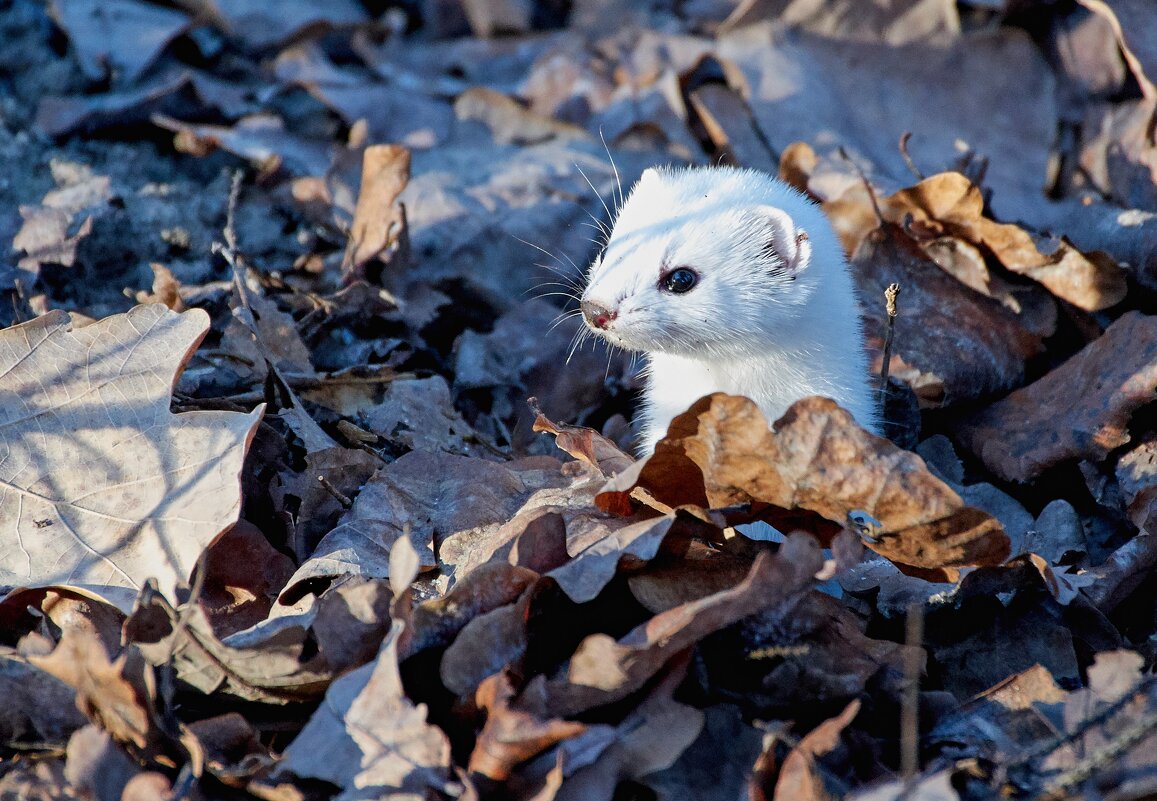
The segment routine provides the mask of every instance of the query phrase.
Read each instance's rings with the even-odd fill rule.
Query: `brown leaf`
[[[366,429],[412,450],[434,452],[441,451],[474,455],[485,451],[477,445],[481,438],[454,407],[447,381],[439,375],[426,378],[400,378],[389,383],[382,401],[367,409],[361,416]]]
[[[0,584],[23,586],[73,584],[136,589],[148,578],[157,578],[162,591],[171,598],[177,583],[185,581],[203,548],[236,521],[240,510],[240,464],[262,414],[262,406],[249,415],[223,412],[169,413],[171,386],[208,328],[208,316],[198,309],[179,315],[160,305],[142,306],[75,330],[67,314],[57,311],[0,333],[0,386],[8,413],[2,438],[8,454],[0,480],[0,493],[8,499],[0,505],[0,525],[21,538],[22,547],[0,553]]]
[[[671,697],[686,673],[688,660],[683,658],[675,664],[641,703],[616,727],[615,738],[592,764],[582,767],[566,779],[555,798],[559,801],[585,801],[589,799],[612,797],[620,783],[629,780],[637,780],[651,773],[669,768],[696,739],[703,729],[705,717],[702,710],[677,702]]]
[[[548,418],[532,403],[537,415],[533,425],[534,432],[545,432],[554,435],[556,446],[572,456],[595,466],[606,476],[610,477],[621,473],[636,461],[632,457],[619,449],[617,445],[592,429],[586,427],[555,423]]]
[[[1036,382],[1013,393],[970,418],[960,432],[961,441],[995,473],[1007,481],[1026,482],[1040,475],[1043,471],[1066,460],[1085,459],[1096,461],[1130,440],[1129,421],[1135,411],[1151,401],[1157,388],[1157,318],[1134,312],[1126,313],[1109,327],[1102,336]]]
[[[621,563],[627,561],[636,563],[649,561],[655,557],[676,520],[675,514],[635,522],[599,515],[580,515],[572,517],[567,523],[568,551],[576,552],[571,560],[547,573],[576,604],[593,600],[614,577]]]
[[[90,81],[106,80],[110,77],[119,82],[130,83],[143,73],[169,43],[193,24],[189,17],[175,10],[124,0],[84,0],[77,2],[70,1],[50,3],[54,17],[67,34],[75,50],[81,69]]]
[[[426,601],[416,607],[413,614],[414,635],[412,643],[412,654],[427,648],[445,647],[472,620],[488,612],[514,603],[538,577],[532,570],[500,562],[488,562],[469,573],[443,596]]]
[[[469,757],[468,771],[498,782],[507,780],[517,765],[542,753],[562,740],[577,736],[586,730],[586,724],[554,718],[542,720],[527,712],[516,708],[510,704],[516,693],[509,674],[503,670],[483,680],[476,693],[475,700],[478,707],[486,711],[486,721]]]
[[[730,588],[742,581],[750,567],[749,559],[713,548],[693,540],[685,554],[677,561],[665,561],[650,564],[640,572],[629,576],[628,585],[634,598],[652,613],[658,613]]]
[[[916,234],[916,240],[926,251],[944,236],[954,237],[992,254],[1009,271],[1029,277],[1045,286],[1056,296],[1088,311],[1102,310],[1118,303],[1124,298],[1126,290],[1125,274],[1117,264],[1103,254],[1083,254],[1063,238],[1039,243],[1018,225],[998,223],[983,216],[984,200],[979,187],[958,172],[947,172],[929,177],[912,187],[896,193],[882,203],[881,207],[885,220],[905,227]]]
[[[450,744],[441,730],[427,722],[425,704],[413,704],[405,694],[398,668],[396,642],[402,626],[396,623],[374,662],[349,673],[332,683],[325,698],[303,730],[286,749],[276,775],[292,774],[304,778],[315,778],[358,791],[351,798],[378,798],[390,791],[404,790],[420,794],[449,788]]]
[[[247,521],[241,520],[207,548],[204,562],[205,578],[199,602],[218,636],[223,637],[258,623],[266,618],[281,589],[294,570],[292,561],[273,547],[260,529]]]
[[[516,602],[478,615],[468,622],[444,653],[440,667],[440,675],[445,688],[460,696],[467,696],[475,691],[486,679],[515,664],[525,655],[527,644],[527,623],[529,606],[533,596],[533,585],[526,589]]]
[[[120,799],[128,783],[141,769],[132,758],[121,749],[108,733],[91,724],[74,733],[68,742],[65,767],[65,776],[69,783],[83,797],[99,799]]]
[[[1157,87],[1153,84],[1157,79],[1157,46],[1154,42],[1154,35],[1157,31],[1149,8],[1140,0],[1078,0],[1084,7],[1109,20],[1128,67],[1141,88],[1143,95],[1150,100],[1157,99]]]
[[[1116,465],[1115,474],[1127,507],[1127,512],[1131,521],[1140,529],[1157,530],[1157,518],[1152,517],[1157,508],[1157,439],[1147,439],[1121,456]]]
[[[825,708],[842,705],[871,687],[872,693],[898,703],[905,659],[912,658],[923,664],[926,658],[922,650],[865,635],[863,622],[843,604],[822,592],[813,591],[788,603],[766,608],[745,621],[703,653],[712,681],[721,691],[750,698],[765,714],[773,717],[792,716],[801,704]]]
[[[789,513],[805,511],[804,518],[817,533],[835,534],[850,512],[861,510],[882,522],[878,542],[867,542],[869,547],[899,564],[948,573],[967,565],[998,564],[1009,556],[1009,541],[997,521],[982,511],[968,507],[948,486],[928,472],[920,458],[860,429],[846,412],[829,399],[808,398],[795,403],[770,431],[753,401],[717,394],[702,400],[673,422],[669,436],[657,444],[654,456],[644,463],[636,481],[612,480],[597,501],[605,508],[620,504],[633,486],[642,486],[667,505],[696,504],[716,509],[749,503],[769,504]]]
[[[319,652],[309,628],[310,620],[290,617],[274,618],[221,640],[215,635],[201,606],[183,608],[179,619],[174,611],[155,603],[138,607],[126,622],[125,632],[150,662],[157,665],[171,663],[182,680],[204,693],[224,692],[239,698],[277,704],[314,699],[326,689],[335,671],[347,665],[330,665],[327,653]],[[386,629],[381,619],[361,619],[344,619],[353,631],[328,636],[340,646],[336,654],[358,654],[348,644],[348,639],[361,635],[368,639]]]
[[[350,230],[349,239],[342,263],[342,272],[348,282],[359,276],[365,264],[372,259],[380,257],[389,247],[397,248],[401,253],[408,234],[404,231],[404,214],[396,201],[408,182],[410,173],[410,150],[399,145],[373,145],[366,148],[363,154],[361,186]]]
[[[410,540],[421,557],[424,570],[435,567],[434,547],[448,537],[492,526],[496,529],[539,487],[566,484],[556,459],[536,457],[500,464],[479,458],[414,451],[383,467],[370,479],[340,523],[319,543],[311,558],[301,565],[284,592],[294,597],[301,583],[314,578],[353,574],[380,577],[389,576],[389,552],[395,540],[408,530]],[[457,561],[452,550],[440,549],[441,562],[453,564]],[[478,563],[486,562],[494,551],[489,551]]]
[[[28,656],[31,664],[65,682],[76,690],[76,706],[82,713],[119,743],[132,746],[142,752],[154,754],[163,747],[164,739],[155,717],[155,691],[151,670],[135,649],[128,649],[112,659],[99,638],[90,630],[75,628],[66,631],[54,650],[48,656]]]
[[[964,289],[960,282],[941,269],[898,226],[882,225],[864,239],[852,256],[853,270],[864,304],[865,330],[873,350],[881,349],[885,328],[883,290],[895,281],[902,287],[895,327],[892,374],[910,383],[924,407],[936,407],[988,396],[1023,384],[1025,361],[1043,350],[1042,338],[1051,332],[1026,315],[1018,314],[997,300]]]
[[[817,764],[818,759],[834,751],[840,743],[842,733],[860,711],[860,700],[853,700],[839,715],[822,723],[802,738],[785,759],[776,784],[773,801],[822,801],[832,797],[825,786],[823,771]]]
[[[811,585],[813,576],[822,565],[822,556],[815,541],[805,535],[791,536],[778,554],[760,554],[746,578],[735,587],[661,613],[617,641],[605,634],[594,634],[585,638],[564,670],[554,678],[536,676],[528,685],[515,706],[539,717],[566,717],[622,699],[641,687],[677,653],[691,646],[707,635],[762,609],[780,604]]]

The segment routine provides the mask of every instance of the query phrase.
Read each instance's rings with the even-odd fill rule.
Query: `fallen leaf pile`
[[[1157,789],[1157,438],[1153,402],[1157,388],[1157,16],[1147,0],[846,2],[424,0],[413,2],[18,0],[0,5],[0,241],[0,623],[0,798],[250,799],[800,800],[1145,799]],[[746,398],[709,395],[679,416],[646,460],[631,454],[641,363],[578,340],[582,275],[626,190],[648,165],[732,163],[773,172],[823,205],[851,259],[875,371],[887,371],[885,438],[865,432],[831,400],[805,397],[771,422]],[[899,284],[898,314],[890,324],[883,291]]]

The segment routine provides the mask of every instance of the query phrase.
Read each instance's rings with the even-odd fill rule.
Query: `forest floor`
[[[378,0],[157,0],[0,0],[0,329],[0,728],[0,798],[173,799],[873,799],[1142,799],[1157,793],[1157,452],[1157,17],[1149,0],[841,2],[425,0],[392,5]],[[860,292],[874,372],[888,371],[886,439],[865,432],[829,400],[804,398],[770,429],[749,400],[716,395],[692,406],[645,462],[631,455],[640,361],[580,336],[576,295],[623,194],[649,165],[730,163],[774,173],[821,203],[839,234]],[[760,519],[787,533],[779,542],[754,542],[733,527]],[[897,317],[889,318],[883,292],[899,284]]]

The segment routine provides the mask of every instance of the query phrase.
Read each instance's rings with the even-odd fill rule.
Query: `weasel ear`
[[[791,216],[781,209],[770,206],[759,206],[756,211],[764,225],[764,234],[763,247],[769,254],[782,263],[784,269],[794,275],[810,266],[812,254],[810,239],[806,230],[797,226]]]

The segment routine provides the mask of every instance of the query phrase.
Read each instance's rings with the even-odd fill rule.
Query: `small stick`
[[[342,507],[347,510],[352,507],[353,501],[347,496],[342,493],[324,475],[318,475],[317,478],[322,488],[335,498]]]
[[[887,317],[879,389],[881,410],[883,410],[888,382],[895,321],[898,314],[897,299],[901,289],[899,283],[893,282],[884,290]]]
[[[924,609],[922,603],[914,603],[908,607],[906,626],[906,646],[908,646],[904,661],[904,687],[901,701],[900,740],[901,774],[907,780],[913,779],[919,771],[919,729],[918,712],[921,663],[919,650],[922,646],[924,626]]]
[[[876,216],[881,225],[886,222],[874,190],[866,174],[859,164],[854,161],[844,148],[842,145],[838,149],[839,155],[855,170],[864,186]]]
[[[226,222],[223,232],[227,247],[236,254],[238,249],[235,227],[235,216],[242,184],[243,174],[241,170],[236,170],[232,176],[227,207]]]
[[[912,132],[906,131],[901,136],[899,142],[899,150],[908,168],[919,181],[923,181],[926,177],[917,166],[912,158],[908,149],[908,144],[912,136]]]

